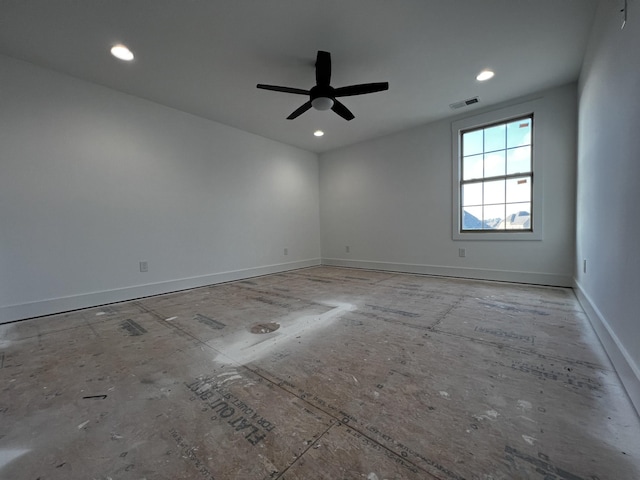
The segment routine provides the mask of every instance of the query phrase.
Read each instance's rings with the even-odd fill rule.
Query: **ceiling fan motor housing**
[[[334,89],[330,86],[323,86],[317,85],[312,87],[310,91],[310,100],[313,107],[317,110],[322,110],[320,111],[328,110],[332,108],[335,102],[334,97]]]

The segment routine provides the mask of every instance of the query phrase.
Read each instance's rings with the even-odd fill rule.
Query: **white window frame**
[[[533,115],[536,123],[539,123],[542,115],[536,114],[537,100],[530,101],[454,121],[451,125],[452,131],[452,150],[453,178],[452,191],[453,195],[452,230],[452,240],[481,240],[500,241],[523,240],[530,241],[543,239],[542,218],[543,197],[542,170],[542,160],[537,157],[538,134],[539,128],[534,124],[532,130],[532,176],[533,180],[532,193],[532,206],[531,213],[532,231],[505,230],[497,231],[486,230],[482,231],[461,231],[461,181],[462,167],[461,163],[462,141],[462,132],[473,129],[509,121],[529,115]]]

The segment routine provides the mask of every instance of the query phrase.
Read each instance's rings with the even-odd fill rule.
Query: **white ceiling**
[[[329,150],[453,115],[448,104],[479,95],[478,108],[578,79],[596,0],[55,0],[0,0],[0,52],[18,58],[314,152]],[[256,89],[257,82],[308,89],[315,84],[314,63],[317,49],[331,52],[333,64],[332,86],[389,81],[389,91],[341,99],[356,117],[349,123],[330,111],[309,111],[291,122],[285,118],[308,98],[302,96]],[[130,65],[114,59],[109,53],[111,45],[122,42],[129,46],[137,57]],[[475,80],[476,73],[488,66],[497,72],[495,78],[483,84]],[[327,132],[321,139],[312,135],[317,128]]]

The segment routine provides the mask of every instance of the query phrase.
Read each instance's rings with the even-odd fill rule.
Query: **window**
[[[460,190],[461,200],[460,231],[505,231],[516,230],[532,231],[531,209],[533,175],[532,168],[532,139],[533,115],[524,117],[497,124],[461,131],[461,171]]]
[[[537,240],[542,238],[539,219],[534,216],[540,212],[541,192],[539,186],[535,184],[534,172],[540,173],[534,157],[534,111],[525,104],[453,122],[454,180],[454,223],[453,236],[455,240]]]

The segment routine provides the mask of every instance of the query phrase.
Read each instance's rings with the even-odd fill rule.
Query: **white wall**
[[[544,162],[543,179],[543,241],[452,241],[452,160],[451,123],[460,116],[320,155],[320,195],[323,262],[328,264],[367,267],[411,272],[570,286],[574,268],[576,101],[576,85],[572,84],[528,97],[540,99],[536,117],[538,161]],[[466,258],[458,257],[458,248],[466,248]],[[476,115],[485,110],[479,110],[465,116]],[[510,105],[526,100],[518,99]]]
[[[0,322],[320,263],[317,155],[0,55],[0,313]],[[139,273],[139,261],[148,261],[149,273]]]
[[[624,29],[620,29],[622,18],[620,11],[621,3],[604,1],[600,3],[580,79],[577,211],[576,291],[639,412],[640,408],[640,259],[638,251],[640,240],[640,71],[638,64],[638,47],[640,43],[640,20],[637,2],[629,2],[629,20]],[[587,259],[587,272],[583,272],[583,262]]]

